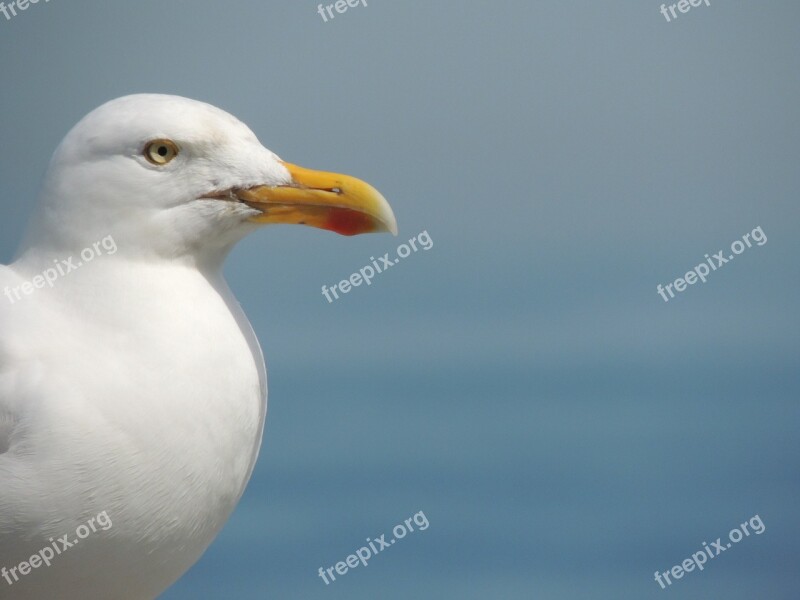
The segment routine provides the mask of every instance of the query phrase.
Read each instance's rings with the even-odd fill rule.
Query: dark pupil
[[[162,146],[158,148],[158,153],[161,157],[165,157],[168,153],[168,149],[164,146]]]

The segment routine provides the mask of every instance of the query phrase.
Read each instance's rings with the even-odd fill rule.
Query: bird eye
[[[151,163],[158,166],[162,166],[167,164],[179,155],[180,150],[176,144],[170,140],[162,139],[149,142],[145,147],[144,154],[145,158]]]

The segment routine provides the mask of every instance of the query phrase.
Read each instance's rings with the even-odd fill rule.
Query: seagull
[[[349,176],[306,169],[284,161],[263,146],[248,127],[227,112],[207,104],[177,96],[141,94],[111,100],[85,117],[65,136],[50,162],[33,217],[13,262],[0,270],[0,599],[141,600],[156,598],[197,561],[230,517],[251,476],[260,446],[267,408],[267,373],[258,339],[223,277],[221,267],[231,247],[251,231],[268,224],[303,224],[345,235],[398,230],[388,201],[370,185]]]

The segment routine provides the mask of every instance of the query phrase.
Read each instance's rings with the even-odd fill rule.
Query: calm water
[[[796,566],[798,517],[797,436],[800,414],[796,401],[797,374],[780,367],[758,371],[719,370],[715,381],[702,372],[677,369],[621,370],[576,367],[573,371],[538,372],[516,368],[463,372],[420,368],[410,377],[392,373],[363,380],[324,373],[310,385],[298,374],[273,375],[270,414],[265,444],[255,477],[237,513],[202,561],[163,598],[229,597],[244,598],[555,598],[658,598],[669,592],[681,598],[793,598],[800,580]],[[758,513],[767,530],[747,538],[663,592],[653,578],[655,570],[665,571]],[[327,568],[422,509],[430,528],[410,535],[327,586],[317,574],[319,566]],[[371,387],[383,378],[382,390]]]

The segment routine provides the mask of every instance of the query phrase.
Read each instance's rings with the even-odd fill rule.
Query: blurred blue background
[[[237,512],[203,558],[163,599],[654,598],[797,599],[800,579],[798,310],[799,270],[800,4],[787,0],[753,3],[711,1],[667,23],[655,1],[439,2],[373,0],[325,23],[311,0],[41,2],[9,21],[0,16],[0,199],[0,259],[11,260],[52,150],[78,118],[110,98],[136,92],[174,93],[210,102],[243,119],[268,147],[290,162],[357,175],[375,184],[394,205],[401,235],[346,238],[310,229],[283,227],[262,230],[240,244],[227,262],[227,276],[259,334],[270,372],[269,416],[258,468]],[[425,229],[435,244],[330,305],[319,292],[322,283],[330,286]],[[655,291],[759,225],[769,238],[666,304]],[[758,513],[767,531],[749,538],[663,591],[653,578]],[[431,524],[328,586],[317,574],[420,510]]]

